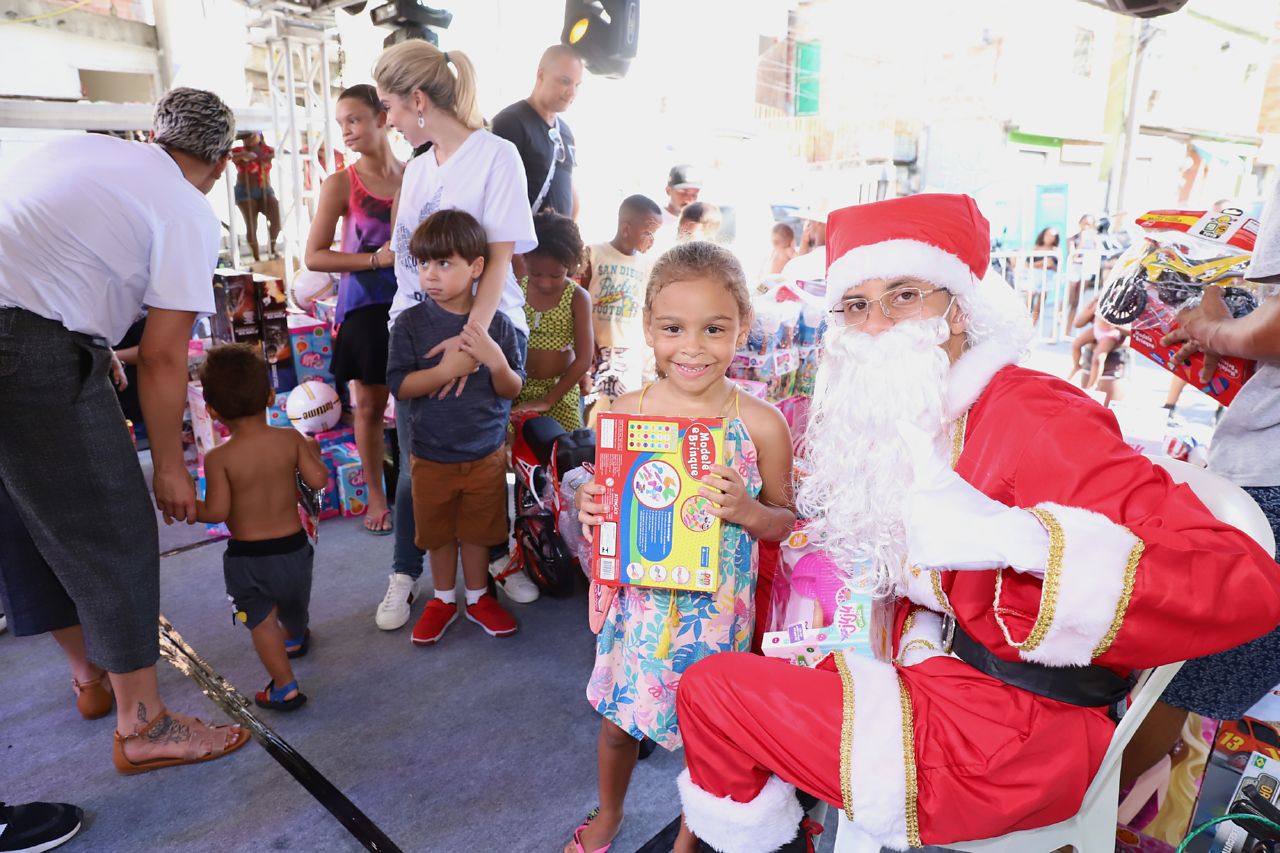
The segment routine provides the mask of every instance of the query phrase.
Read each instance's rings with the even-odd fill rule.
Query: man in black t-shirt
[[[584,73],[583,61],[566,45],[555,45],[545,51],[540,61],[534,88],[530,96],[505,108],[494,117],[491,131],[515,144],[521,157],[527,178],[529,202],[534,213],[550,209],[576,219],[578,209],[577,193],[573,186],[572,171],[577,162],[574,137],[567,123],[558,116],[572,104]]]

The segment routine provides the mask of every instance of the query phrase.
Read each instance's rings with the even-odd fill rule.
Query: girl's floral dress
[[[625,587],[619,591],[599,633],[595,665],[585,694],[597,711],[638,740],[647,736],[671,751],[682,745],[676,719],[675,692],[682,673],[693,663],[720,651],[749,651],[753,626],[757,556],[753,538],[738,525],[723,523],[721,539],[722,584],[714,594]],[[738,471],[753,499],[763,487],[754,446],[740,416],[732,418],[725,429],[726,464]],[[669,632],[669,650],[665,658],[657,656],[665,632]],[[672,595],[675,599],[675,613],[670,612]]]

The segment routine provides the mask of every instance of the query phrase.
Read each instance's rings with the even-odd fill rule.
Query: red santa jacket
[[[1114,416],[1073,386],[1048,375],[1016,366],[1004,366],[984,385],[959,426],[957,473],[990,497],[1007,505],[1037,510],[1051,538],[1049,565],[1044,577],[1012,570],[920,572],[909,584],[909,598],[932,609],[953,612],[960,627],[1000,658],[1063,666],[1097,663],[1125,675],[1131,670],[1203,656],[1240,645],[1275,628],[1280,621],[1280,571],[1275,560],[1243,532],[1216,519],[1187,486],[1173,483],[1167,473],[1124,443]],[[973,371],[962,359],[956,372]]]

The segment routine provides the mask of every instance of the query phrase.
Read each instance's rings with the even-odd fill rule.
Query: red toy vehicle
[[[1228,765],[1235,769],[1243,771],[1249,755],[1254,752],[1280,760],[1280,733],[1272,725],[1248,718],[1226,722],[1221,725],[1216,740],[1215,751],[1225,755]]]
[[[510,560],[497,579],[522,570],[541,590],[554,597],[566,597],[572,594],[582,573],[559,531],[558,522],[561,506],[559,484],[561,476],[581,464],[592,461],[595,454],[595,432],[586,428],[569,433],[553,418],[531,413],[517,413],[512,416],[513,433],[512,462],[515,473],[514,503],[515,507],[514,535],[515,543]]]

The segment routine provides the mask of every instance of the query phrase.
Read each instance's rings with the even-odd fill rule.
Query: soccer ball
[[[286,412],[292,425],[302,433],[308,435],[327,430],[336,425],[341,417],[341,406],[337,393],[330,385],[318,380],[310,380],[300,384],[290,392],[286,404]]]
[[[331,297],[336,293],[335,278],[328,273],[309,270],[301,272],[294,280],[291,290],[294,302],[302,310],[310,313],[316,301]]]

